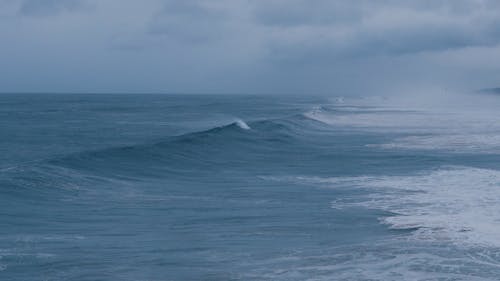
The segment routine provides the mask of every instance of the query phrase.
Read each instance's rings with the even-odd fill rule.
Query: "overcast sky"
[[[0,0],[0,92],[154,92],[177,93],[257,93],[326,94],[336,95],[433,90],[469,90],[500,85],[500,0],[422,0],[414,1],[392,0],[205,0]]]

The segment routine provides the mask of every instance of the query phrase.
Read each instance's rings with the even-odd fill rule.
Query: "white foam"
[[[450,168],[435,171],[428,174],[409,176],[379,177],[362,177],[355,185],[374,189],[378,191],[370,195],[368,200],[354,204],[365,207],[385,210],[395,214],[380,220],[395,229],[418,229],[413,234],[420,239],[443,239],[463,244],[486,245],[500,246],[500,171],[474,168]],[[339,207],[336,201],[335,207]]]
[[[403,229],[414,230],[413,237],[420,240],[448,241],[462,245],[480,245],[500,247],[500,171],[466,167],[447,167],[429,173],[406,176],[371,176],[320,178],[316,177],[304,177],[266,178],[272,180],[292,181],[297,183],[316,184],[320,186],[332,188],[362,188],[368,190],[368,195],[351,198],[347,200],[339,199],[332,202],[332,208],[341,209],[348,207],[362,207],[387,211],[393,215],[381,218],[381,222],[394,229]]]
[[[240,128],[245,130],[249,130],[251,129],[250,126],[247,125],[244,121],[240,119],[236,119],[234,123]]]
[[[379,111],[366,112],[364,109],[363,112],[356,112],[355,109],[350,109],[343,112],[337,112],[333,113],[315,109],[304,114],[304,115],[309,118],[329,125],[338,126],[370,129],[383,128],[391,128],[395,129],[399,128],[403,128],[407,130],[421,128],[428,128],[425,115],[418,113],[387,112]]]
[[[453,132],[457,133],[467,129],[478,131],[490,128],[494,124],[493,120],[485,120],[487,117],[477,116],[470,118],[464,115],[465,113],[460,112],[417,110],[402,108],[387,108],[383,107],[373,108],[362,108],[350,107],[348,108],[338,108],[332,111],[329,111],[315,108],[304,114],[305,117],[330,125],[338,127],[346,127],[371,131],[377,131],[381,130],[385,131],[390,130],[395,132],[422,133],[437,133],[446,132]]]
[[[497,124],[499,120],[496,107],[477,102],[476,106],[464,107],[426,107],[414,108],[403,105],[392,104],[388,105],[381,104],[369,106],[363,105],[367,101],[362,101],[360,106],[352,105],[347,106],[335,104],[316,107],[303,115],[306,117],[337,128],[360,130],[372,132],[404,134],[404,137],[398,137],[386,144],[373,144],[386,149],[412,149],[435,150],[443,149],[456,152],[471,152],[500,153],[500,128]]]
[[[393,243],[382,243],[374,241],[356,248],[337,248],[328,254],[312,255],[303,255],[299,252],[295,255],[265,260],[258,263],[257,272],[245,272],[244,276],[248,279],[281,280],[384,280],[474,280],[478,281],[493,280],[493,276],[497,277],[498,262],[490,256],[485,256],[484,252],[476,253],[469,252],[465,255],[446,256],[447,252],[439,253],[439,250],[432,254],[416,246],[404,245],[405,250],[398,250]]]

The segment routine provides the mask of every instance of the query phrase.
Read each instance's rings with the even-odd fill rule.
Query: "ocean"
[[[494,95],[480,103],[474,98],[460,104],[409,102],[380,97],[357,98],[289,96],[106,94],[2,94],[0,100],[0,280],[114,280],[147,281],[180,280],[498,280],[500,275],[500,133]]]

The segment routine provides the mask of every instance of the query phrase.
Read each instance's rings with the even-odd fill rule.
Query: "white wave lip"
[[[235,119],[234,124],[235,124],[240,128],[245,130],[249,130],[252,128],[242,120],[240,119]]]

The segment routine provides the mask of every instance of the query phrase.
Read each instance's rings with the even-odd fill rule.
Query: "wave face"
[[[16,280],[293,280],[495,280],[500,274],[499,206],[500,174],[498,167],[500,130],[496,128],[494,102],[477,102],[480,108],[468,106],[415,106],[388,99],[308,98],[233,96],[87,95],[2,95],[0,99],[0,120],[4,137],[0,143],[0,279]]]

